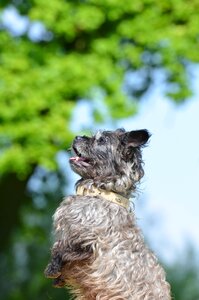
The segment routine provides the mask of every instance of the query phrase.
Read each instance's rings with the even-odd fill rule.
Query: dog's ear
[[[146,144],[150,137],[150,133],[145,129],[141,129],[143,130],[138,130],[127,132],[125,134],[125,138],[128,145],[128,146],[137,147],[142,146]]]

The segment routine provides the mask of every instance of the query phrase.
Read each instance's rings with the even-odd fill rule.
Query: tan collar
[[[94,187],[93,186],[91,190],[89,190],[81,186],[78,186],[76,192],[77,195],[90,196],[99,196],[107,200],[117,204],[127,209],[129,208],[129,199],[124,197],[119,194],[109,191],[107,191]]]

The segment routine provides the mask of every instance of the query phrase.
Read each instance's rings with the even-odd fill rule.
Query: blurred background
[[[175,0],[171,1],[159,0],[128,0],[124,2],[117,0],[19,0],[7,1],[1,0],[0,5],[0,211],[0,292],[2,300],[49,299],[71,299],[66,290],[52,288],[51,281],[43,277],[43,271],[49,259],[49,250],[52,243],[52,214],[65,195],[74,192],[74,184],[77,178],[70,170],[68,162],[70,145],[74,135],[89,134],[100,129],[114,129],[121,126],[127,130],[147,128],[152,134],[149,146],[143,150],[145,165],[145,174],[138,191],[138,197],[134,201],[138,222],[148,242],[166,268],[172,291],[174,300],[199,300],[199,263],[198,259],[199,239],[199,193],[198,189],[199,169],[199,143],[198,139],[199,119],[199,2],[195,0]]]

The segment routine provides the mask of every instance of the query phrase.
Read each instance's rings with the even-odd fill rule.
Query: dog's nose
[[[77,140],[77,141],[82,139],[82,137],[81,136],[77,136],[76,135],[75,140]]]
[[[75,139],[75,141],[80,141],[87,138],[86,136],[76,136]]]

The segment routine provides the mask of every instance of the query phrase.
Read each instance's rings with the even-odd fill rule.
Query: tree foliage
[[[100,90],[111,117],[116,118],[132,115],[137,111],[138,101],[143,93],[147,91],[151,83],[153,70],[160,67],[165,73],[166,92],[177,103],[186,99],[190,94],[187,68],[190,61],[199,62],[198,49],[199,40],[198,35],[199,21],[198,16],[199,2],[195,0],[156,1],[152,0],[128,0],[124,2],[116,0],[75,0],[71,1],[59,0],[35,0],[9,1],[10,5],[15,6],[21,15],[28,16],[29,23],[23,34],[15,36],[9,33],[3,21],[3,14],[8,2],[1,0],[0,61],[0,145],[1,149],[0,158],[0,173],[14,172],[20,175],[27,176],[35,165],[40,165],[53,169],[55,165],[55,153],[68,145],[72,137],[70,130],[70,121],[73,109],[79,99],[84,98],[88,99],[92,105],[95,99],[95,89]],[[124,75],[137,70],[142,70],[141,77],[142,84],[125,86]],[[44,25],[44,29],[39,31],[37,37],[31,35],[31,26],[39,22]],[[103,120],[103,115],[99,107],[93,106],[93,113],[97,120]]]
[[[199,263],[197,251],[193,247],[189,242],[185,250],[184,248],[184,253],[181,253],[174,263],[167,267],[168,280],[171,282],[172,293],[175,299],[184,300],[194,300],[199,299],[199,288],[198,284],[199,280]]]
[[[66,290],[62,289],[54,289],[52,286],[52,280],[46,279],[43,273],[49,259],[51,243],[50,234],[49,234],[52,222],[50,217],[54,212],[58,204],[58,202],[63,196],[64,192],[63,190],[66,184],[66,179],[63,172],[47,172],[42,169],[38,169],[35,174],[30,180],[30,187],[32,199],[32,203],[24,203],[20,212],[20,226],[15,227],[11,236],[11,243],[5,252],[0,253],[0,261],[1,267],[0,274],[1,300],[23,300],[28,299],[32,300],[55,299],[68,299]]]

